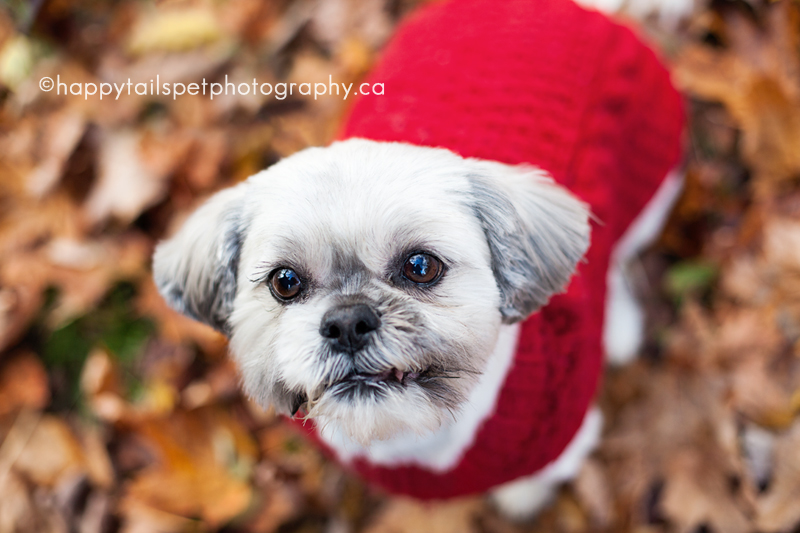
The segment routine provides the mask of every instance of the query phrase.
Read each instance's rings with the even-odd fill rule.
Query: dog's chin
[[[404,371],[394,368],[373,372],[351,370],[329,381],[327,385],[309,394],[296,394],[292,400],[291,411],[312,420],[324,431],[336,431],[362,445],[367,445],[374,441],[388,439],[401,434],[424,434],[439,428],[458,408],[463,401],[465,389],[473,379],[469,376],[432,367]]]
[[[322,431],[337,430],[353,441],[365,446],[377,440],[385,440],[401,434],[413,433],[424,434],[439,428],[453,413],[452,408],[441,404],[433,399],[429,390],[417,380],[424,381],[424,374],[396,376],[393,371],[386,374],[367,376],[357,376],[334,385],[325,390],[317,400],[308,404],[308,418],[313,419]]]

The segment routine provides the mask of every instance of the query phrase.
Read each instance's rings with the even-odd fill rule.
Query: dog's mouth
[[[357,396],[368,396],[375,397],[391,390],[403,389],[426,378],[430,375],[430,370],[401,370],[397,368],[392,368],[384,371],[374,373],[354,371],[337,380],[326,387],[325,392],[329,392],[339,398],[351,398]]]
[[[345,399],[360,396],[379,397],[393,388],[402,389],[416,383],[424,384],[434,378],[436,373],[432,369],[414,370],[403,370],[392,368],[377,373],[357,372],[352,372],[325,387],[321,394],[330,393],[341,399]],[[301,409],[307,409],[309,404],[306,394],[300,393],[295,396],[292,408],[292,416],[296,416]]]
[[[392,369],[377,373],[371,373],[353,372],[331,385],[331,387],[337,385],[345,383],[362,383],[368,386],[371,384],[390,384],[394,383],[403,385],[407,385],[414,382],[428,371],[403,371],[393,367]]]

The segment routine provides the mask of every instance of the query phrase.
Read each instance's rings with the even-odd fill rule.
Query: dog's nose
[[[362,348],[366,343],[370,333],[376,330],[380,325],[380,319],[376,312],[369,306],[365,304],[341,305],[331,309],[323,316],[320,332],[323,337],[330,339],[335,349],[352,353]]]

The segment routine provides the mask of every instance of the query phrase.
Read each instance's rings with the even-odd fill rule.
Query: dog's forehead
[[[250,224],[247,241],[269,262],[287,258],[308,265],[327,265],[331,270],[364,268],[372,270],[381,270],[392,255],[417,248],[459,256],[466,240],[482,236],[480,226],[466,200],[469,184],[463,160],[442,150],[420,150],[406,145],[360,141],[349,141],[324,149],[309,150],[288,158],[253,180],[252,194],[248,198]]]

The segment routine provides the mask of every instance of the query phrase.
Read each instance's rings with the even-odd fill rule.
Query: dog
[[[153,271],[160,292],[172,307],[227,334],[247,395],[287,416],[311,421],[303,428],[340,461],[387,490],[425,499],[487,491],[506,516],[527,519],[548,503],[560,482],[573,478],[598,441],[603,421],[593,402],[605,352],[619,361],[631,358],[641,340],[641,313],[624,280],[624,262],[655,236],[680,186],[676,173],[683,123],[681,102],[656,56],[629,30],[567,0],[517,1],[464,0],[427,6],[402,26],[370,77],[386,86],[386,95],[361,96],[336,143],[299,152],[206,201],[154,254]],[[580,31],[590,42],[583,44],[563,42]]]

